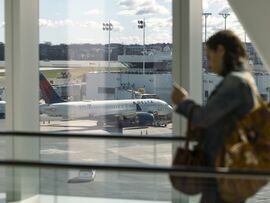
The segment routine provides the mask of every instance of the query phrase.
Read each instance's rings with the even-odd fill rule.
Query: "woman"
[[[225,123],[229,128],[228,129],[232,129],[236,120],[244,116],[254,108],[257,103],[256,95],[257,93],[257,89],[253,78],[247,67],[248,67],[248,57],[243,44],[239,38],[231,31],[221,31],[212,36],[206,43],[206,47],[209,69],[213,72],[223,77],[223,79],[210,96],[205,106],[200,106],[188,98],[188,93],[182,88],[174,88],[172,95],[172,100],[176,107],[176,112],[186,117],[188,116],[190,110],[193,108],[192,119],[191,121],[193,125],[204,128],[204,139],[203,143],[206,160],[209,167],[215,167],[215,159],[217,154],[222,148],[224,141],[224,136],[228,134],[227,129],[225,133]],[[205,188],[201,202],[206,203],[216,203],[223,202],[220,197],[217,186],[215,181],[212,182],[210,188]]]

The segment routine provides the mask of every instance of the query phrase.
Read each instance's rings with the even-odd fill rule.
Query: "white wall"
[[[108,98],[103,94],[98,94],[98,87],[108,87],[116,89],[116,94],[118,93],[118,88],[123,84],[130,84],[131,87],[135,83],[135,90],[141,88],[145,88],[146,93],[157,94],[161,99],[166,101],[170,104],[170,97],[172,82],[172,74],[159,74],[151,75],[133,74],[111,73],[88,73],[86,79],[87,86],[86,91],[86,99],[91,100],[117,99],[121,99],[117,95]]]

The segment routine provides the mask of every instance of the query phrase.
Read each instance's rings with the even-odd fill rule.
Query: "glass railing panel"
[[[53,170],[41,170],[41,177],[40,181],[41,187],[41,194],[65,196],[72,196],[89,197],[97,199],[103,199],[109,202],[109,199],[117,199],[155,202],[171,202],[172,189],[167,174],[149,173],[139,173],[120,171],[111,171],[93,170],[89,169],[89,171],[63,170]]]
[[[206,178],[205,174],[197,177],[203,181],[202,193],[191,195],[186,194],[173,189],[169,177],[168,173],[149,172],[151,173],[140,172],[92,170],[90,168],[87,175],[87,171],[82,171],[74,170],[70,171],[64,170],[46,170],[46,176],[44,172],[41,176],[41,193],[46,195],[71,196],[89,197],[97,202],[119,202],[124,200],[127,202],[165,202],[194,203],[198,203],[202,201],[211,203],[214,197],[214,202],[221,202],[222,196],[229,199],[238,195],[237,191],[248,191],[250,184],[256,185],[256,182],[260,181],[265,185],[261,186],[258,186],[257,191],[251,194],[248,199],[241,201],[246,203],[269,202],[270,200],[269,190],[270,186],[267,182],[267,178],[241,177],[236,179],[236,176],[226,176],[222,178],[222,180],[242,182],[242,188],[236,188],[232,197],[226,196],[218,186],[217,180],[221,180],[220,178]],[[193,187],[197,185],[196,178],[194,182],[186,182],[186,186]],[[177,177],[183,181],[189,176],[182,174]],[[95,175],[90,178],[93,171]],[[85,180],[88,174],[88,182]]]
[[[120,140],[112,139],[114,140],[88,139],[68,139],[64,138],[60,139],[50,138],[42,138],[40,142],[40,156],[41,160],[52,161],[77,162],[93,163],[108,164],[125,164],[148,165],[157,165],[170,166],[172,158],[172,141],[155,141],[133,140]]]
[[[16,193],[20,193],[22,191],[27,192],[32,186],[30,183],[22,188],[19,183],[26,181],[29,183],[39,181],[39,187],[36,194],[29,195],[21,197],[25,201],[16,201],[19,202],[26,202],[25,199],[34,198],[38,198],[35,202],[54,202],[52,203],[72,202],[119,203],[150,203],[154,202],[165,203],[173,202],[186,203],[200,203],[203,197],[203,202],[222,202],[221,198],[237,198],[241,192],[250,192],[251,184],[256,189],[245,200],[241,201],[246,203],[269,202],[270,200],[269,191],[270,185],[268,181],[270,177],[269,173],[264,172],[264,176],[254,173],[252,176],[250,172],[244,171],[230,174],[222,172],[208,173],[203,172],[191,173],[192,169],[173,173],[179,182],[175,185],[179,188],[180,184],[182,185],[180,191],[174,189],[170,181],[169,174],[172,174],[169,167],[162,171],[159,167],[154,168],[150,171],[144,168],[134,169],[135,166],[130,166],[125,169],[120,165],[113,168],[112,166],[103,166],[104,168],[96,169],[93,164],[86,167],[67,169],[75,166],[71,163],[65,168],[60,168],[51,164],[46,166],[34,167],[24,165],[19,167],[14,166],[5,167],[2,162],[0,169],[4,171],[0,176],[0,203],[11,202],[11,191],[15,189]],[[233,193],[229,196],[223,191],[218,183],[220,180],[230,182],[230,187],[234,189],[235,193]],[[197,193],[190,193],[191,189],[199,185],[200,179],[202,187]],[[34,172],[39,172],[38,176],[30,175],[29,171]],[[187,178],[192,178],[192,180],[187,181]],[[183,191],[188,189],[189,193]]]

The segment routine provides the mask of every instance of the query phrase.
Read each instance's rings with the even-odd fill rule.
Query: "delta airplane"
[[[157,126],[165,126],[171,121],[171,117],[173,110],[171,106],[164,101],[156,99],[147,99],[125,100],[116,100],[94,101],[79,101],[69,102],[65,101],[59,96],[45,77],[41,72],[40,75],[40,86],[41,94],[46,104],[40,105],[40,112],[52,118],[60,118],[66,120],[87,119],[96,120],[98,126],[102,126],[106,124],[115,124],[123,127],[156,125]]]

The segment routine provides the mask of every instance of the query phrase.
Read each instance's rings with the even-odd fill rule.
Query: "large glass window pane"
[[[259,91],[264,99],[269,102],[270,100],[270,82],[270,77],[269,73],[266,68],[263,64],[261,59],[256,50],[234,12],[232,10],[228,2],[223,0],[203,0],[203,38],[203,42],[216,32],[220,30],[228,29],[234,31],[240,38],[243,42],[246,48],[248,54],[249,60],[249,64],[256,81]],[[203,94],[204,102],[206,102],[211,93],[219,82],[220,82],[221,78],[209,72],[208,67],[205,46],[203,46],[203,67],[204,71],[203,80]]]
[[[254,77],[260,94],[261,94],[262,98],[269,102],[270,100],[269,88],[270,86],[270,77],[269,73],[263,63],[255,48],[249,38],[246,32],[239,21],[237,17],[231,8],[228,2],[223,0],[204,0],[203,17],[203,42],[204,42],[212,35],[217,32],[221,30],[230,30],[234,31],[237,36],[241,39],[246,49],[248,56],[249,61],[249,66]],[[208,68],[205,43],[203,43],[203,66],[204,71],[203,76],[203,94],[204,102],[208,102],[207,101],[213,91],[220,82],[222,78],[210,72]],[[266,195],[263,187],[259,192],[262,196]],[[246,202],[256,202],[254,199]],[[224,135],[228,137],[228,133]],[[269,188],[268,184],[265,188]],[[251,12],[250,15],[254,15]],[[255,156],[260,156],[256,154]],[[237,145],[240,146],[241,144]],[[219,110],[222,111],[222,109]]]
[[[5,68],[4,57],[4,53],[5,43],[4,45],[5,40],[4,33],[5,33],[4,8],[4,0],[0,0],[0,131],[4,131],[6,129],[5,124],[5,79]]]
[[[4,62],[5,58],[4,53],[5,43],[5,33],[4,4],[4,0],[0,0],[0,131],[4,131],[6,130],[5,119],[5,72],[5,64]],[[0,159],[3,159],[7,157],[7,147],[6,149],[7,143],[7,138],[5,137],[1,137],[0,140],[0,149],[1,147],[0,154]],[[1,190],[0,197],[0,201],[6,201],[6,189],[5,191],[6,186],[3,184],[1,185],[0,186]],[[0,182],[6,182],[6,171],[2,166],[0,169]]]
[[[40,105],[41,113],[41,131],[93,133],[151,134],[172,135],[171,124],[172,111],[170,98],[172,78],[172,2],[163,0],[145,1],[136,0],[134,1],[116,0],[108,2],[104,1],[95,2],[88,0],[66,1],[40,0],[40,65],[41,79],[40,83],[41,91]]]
[[[171,200],[171,188],[167,174],[165,175],[149,173],[150,176],[144,176],[142,173],[135,175],[135,171],[129,174],[124,171],[120,171],[116,173],[105,173],[99,170],[88,170],[80,171],[76,170],[72,171],[63,171],[55,169],[48,170],[41,169],[41,177],[40,181],[42,194],[67,195],[81,196],[97,198],[104,198],[108,200],[117,198],[130,200],[132,199],[136,200],[140,199],[145,201],[154,199],[159,202]],[[169,156],[171,149],[166,147],[168,142],[121,140],[105,140],[73,139],[69,139],[69,148],[64,148],[65,139],[53,139],[45,145],[45,140],[42,140],[42,144],[41,157],[42,161],[58,161],[62,163],[69,162],[67,163],[78,162],[87,164],[98,163],[107,165],[112,164],[117,165],[122,164],[141,167],[153,165],[156,166],[161,165],[166,166],[170,166],[171,160]],[[102,182],[104,181],[113,182],[113,185]],[[160,189],[156,190],[154,185],[159,185]],[[135,184],[141,181],[141,185]],[[163,196],[159,193],[164,191]],[[165,149],[167,156],[164,156]],[[123,191],[126,186],[126,191]],[[67,155],[69,158],[67,161]]]
[[[105,134],[168,135],[172,135],[172,125],[171,121],[172,109],[170,100],[172,76],[172,2],[161,0],[146,1],[138,0],[131,1],[121,0],[106,1],[76,0],[57,1],[53,0],[40,0],[40,130],[47,132],[70,133]],[[135,164],[170,165],[172,157],[172,143],[160,142],[97,140],[51,139],[41,139],[41,159],[57,161],[76,161],[92,163]],[[57,179],[62,177],[67,183],[72,174],[64,174],[54,173]],[[48,172],[42,169],[41,174],[42,180],[47,177]],[[96,177],[103,177],[102,173],[95,171]],[[125,175],[123,178],[127,183],[131,178]],[[93,171],[89,168],[88,175],[93,175]]]

